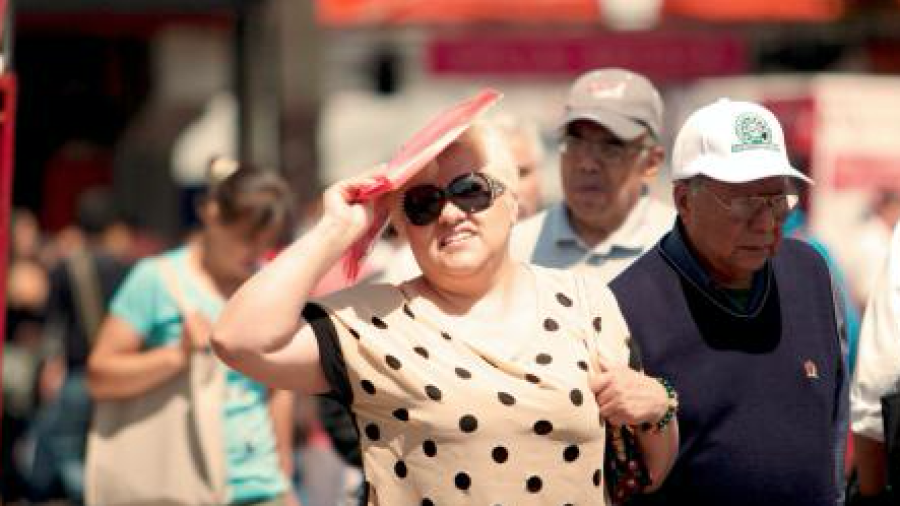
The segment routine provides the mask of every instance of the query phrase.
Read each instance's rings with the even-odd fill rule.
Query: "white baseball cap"
[[[676,137],[672,157],[672,180],[680,180],[702,175],[727,183],[743,183],[770,177],[783,176],[794,178],[812,184],[812,180],[791,165],[788,159],[782,127],[772,112],[757,104],[723,98],[699,109],[690,115]]]

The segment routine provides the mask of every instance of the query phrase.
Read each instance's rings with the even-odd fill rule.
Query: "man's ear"
[[[657,175],[665,159],[665,150],[660,145],[656,145],[646,148],[643,157],[644,157],[642,169],[644,179],[653,180]]]
[[[692,198],[690,184],[686,182],[680,182],[676,181],[673,186],[673,202],[679,216],[681,216],[685,219],[689,219],[692,208]]]

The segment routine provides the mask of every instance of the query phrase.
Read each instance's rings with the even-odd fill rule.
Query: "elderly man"
[[[520,258],[542,266],[561,268],[588,269],[606,283],[653,245],[671,226],[674,216],[671,208],[649,197],[647,183],[655,177],[664,158],[664,151],[660,144],[663,103],[656,88],[643,76],[621,69],[599,69],[581,76],[570,88],[563,125],[560,167],[564,201],[517,225],[512,238],[512,253]]]
[[[758,105],[724,99],[700,109],[689,117],[676,139],[673,156],[674,199],[679,217],[669,234],[610,284],[647,373],[668,379],[678,393],[682,445],[675,466],[659,492],[635,504],[758,506],[762,505],[829,506],[842,502],[842,464],[847,422],[847,376],[843,359],[843,331],[826,262],[808,244],[781,237],[781,224],[797,200],[793,182],[810,183],[809,179],[789,164],[780,124],[771,112]]]

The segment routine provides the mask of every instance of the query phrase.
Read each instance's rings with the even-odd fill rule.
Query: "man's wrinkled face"
[[[766,260],[775,254],[782,238],[782,227],[789,211],[796,204],[795,189],[785,177],[772,177],[747,183],[733,184],[702,178],[693,184],[681,183],[675,187],[675,201],[690,242],[703,263],[719,281],[734,280],[744,284],[752,279],[753,273],[762,268]]]

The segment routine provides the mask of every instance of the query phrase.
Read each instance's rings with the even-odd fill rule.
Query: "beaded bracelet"
[[[678,407],[678,395],[671,383],[664,378],[654,378],[664,387],[667,397],[667,407],[665,413],[654,423],[646,422],[641,425],[642,430],[647,431],[652,431],[656,433],[662,432],[671,422],[674,418]]]

